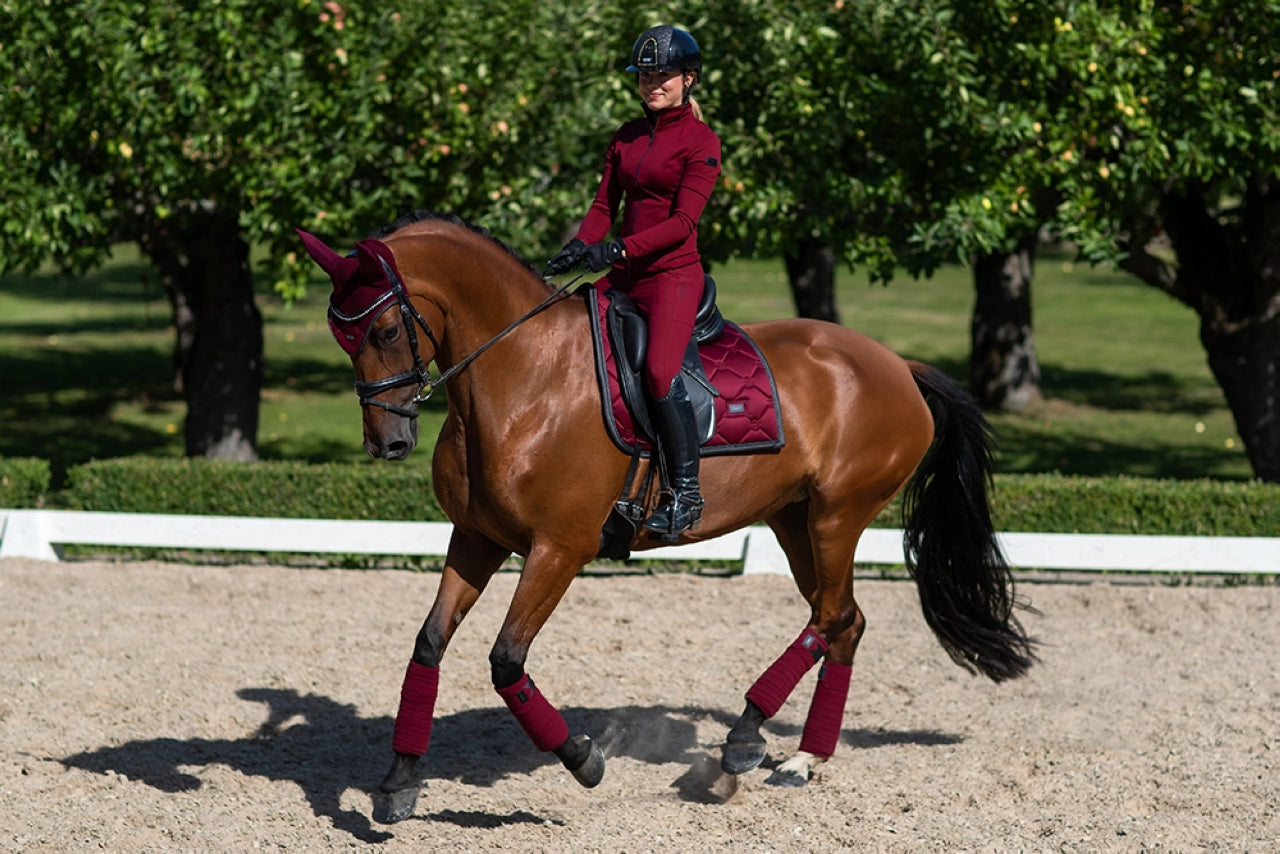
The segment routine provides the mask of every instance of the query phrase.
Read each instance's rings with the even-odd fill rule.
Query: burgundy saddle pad
[[[718,394],[713,398],[715,415],[714,432],[701,448],[702,456],[776,451],[785,444],[777,390],[770,368],[752,339],[736,324],[726,321],[719,337],[699,345],[698,352],[706,377]],[[584,296],[590,313],[598,377],[601,385],[605,423],[612,440],[623,452],[648,454],[653,448],[652,441],[636,423],[624,393],[620,370],[616,357],[618,348],[614,346],[606,320],[611,297],[595,288],[583,288]],[[686,376],[685,385],[692,396],[700,380]],[[644,406],[643,401],[630,401],[631,406]]]

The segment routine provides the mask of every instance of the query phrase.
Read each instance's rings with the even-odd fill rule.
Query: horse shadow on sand
[[[203,780],[184,769],[223,765],[243,774],[297,784],[318,817],[328,818],[334,827],[367,844],[393,838],[362,813],[342,807],[341,798],[354,784],[372,792],[389,765],[391,717],[361,718],[353,707],[316,694],[301,695],[289,689],[247,688],[237,692],[242,700],[266,704],[268,717],[255,733],[239,739],[148,739],[81,753],[59,760],[64,766],[101,774],[113,773],[173,794],[201,789]],[[652,764],[680,763],[689,769],[670,784],[681,800],[711,804],[725,800],[717,748],[698,742],[698,722],[713,721],[727,731],[737,718],[733,713],[689,707],[629,706],[597,709],[572,707],[562,711],[571,732],[590,732],[608,757],[625,757]],[[559,760],[534,750],[504,706],[439,716],[434,722],[430,750],[421,767],[423,781],[450,780],[477,787],[490,787],[509,776],[526,774]],[[841,742],[862,749],[898,744],[942,745],[960,742],[959,736],[932,731],[885,731],[844,729]],[[506,815],[445,809],[413,818],[471,827],[555,823],[559,820],[520,810]],[[764,727],[773,739],[799,736],[798,727],[770,722]],[[762,767],[776,767],[779,761],[769,758]]]

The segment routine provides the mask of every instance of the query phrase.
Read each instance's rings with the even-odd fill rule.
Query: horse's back
[[[851,471],[864,482],[897,482],[911,472],[927,450],[934,434],[932,417],[907,360],[864,333],[832,323],[801,318],[745,324],[743,328],[754,339],[769,363],[778,387],[788,446],[810,461],[810,466]]]
[[[922,402],[908,361],[877,340],[857,330],[827,322],[807,319],[783,319],[744,324],[743,329],[752,337],[766,357],[781,388],[792,387],[807,389],[817,380],[835,381],[856,395],[898,395],[910,406]]]

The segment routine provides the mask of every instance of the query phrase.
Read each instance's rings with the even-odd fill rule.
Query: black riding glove
[[[586,245],[582,240],[575,238],[570,241],[555,255],[547,262],[547,270],[556,275],[565,273],[577,267],[582,261],[587,249]]]
[[[583,262],[588,270],[592,272],[602,271],[625,256],[625,248],[621,238],[609,242],[596,244],[586,248]]]

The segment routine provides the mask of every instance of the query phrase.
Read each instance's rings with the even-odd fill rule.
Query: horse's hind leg
[[[790,506],[768,520],[789,560],[797,586],[811,606],[811,620],[802,633],[747,692],[745,710],[728,735],[722,757],[722,767],[727,773],[740,774],[757,767],[765,757],[765,741],[759,730],[765,721],[775,715],[807,671],[822,658],[826,658],[800,749],[825,759],[833,753],[840,729],[854,651],[865,627],[865,620],[852,595],[852,560],[860,530],[812,519],[810,501]]]
[[[491,670],[494,687],[531,741],[541,751],[554,753],[582,785],[592,788],[602,780],[605,767],[604,754],[585,733],[571,737],[565,720],[540,691],[524,669],[529,648],[576,575],[593,553],[578,559],[557,548],[532,549],[502,628],[490,653]]]
[[[417,763],[428,747],[433,721],[441,659],[454,632],[499,567],[509,554],[507,550],[483,538],[471,537],[455,528],[439,585],[431,610],[417,636],[413,654],[405,674],[393,734],[393,761],[374,796],[373,819],[381,823],[394,823],[409,817],[415,808],[420,786],[416,770]]]
[[[797,753],[783,763],[766,779],[766,783],[779,786],[796,787],[805,785],[812,775],[813,768],[829,759],[835,752],[842,727],[844,710],[850,684],[853,658],[865,628],[865,618],[855,602],[855,622],[833,641],[828,650],[816,684]]]

